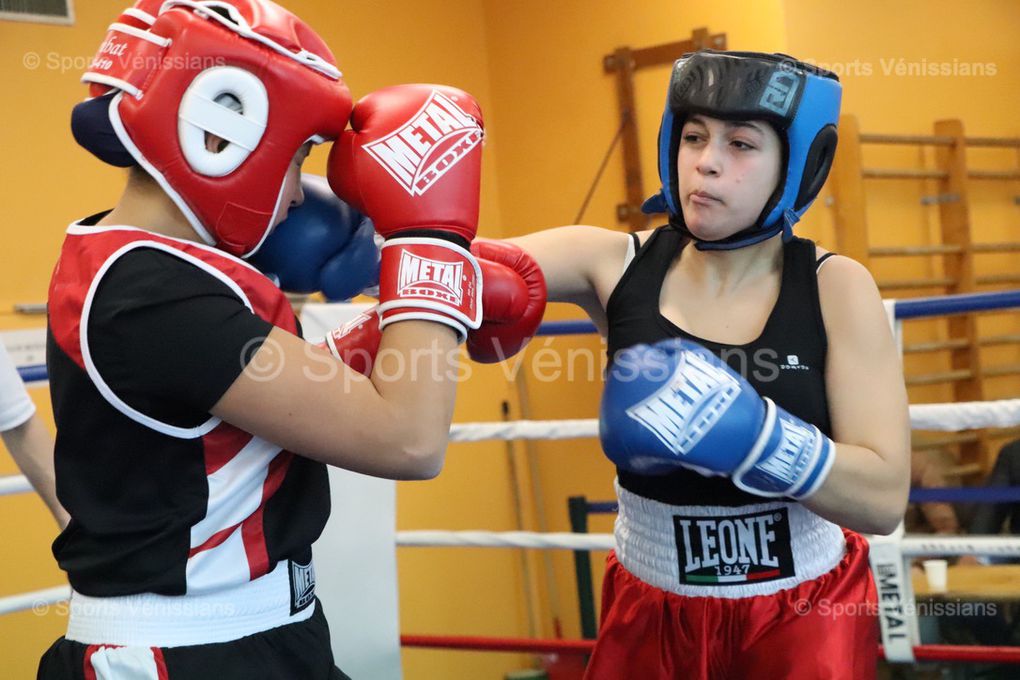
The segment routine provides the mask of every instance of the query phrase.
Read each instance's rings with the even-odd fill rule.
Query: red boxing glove
[[[484,283],[483,298],[483,320],[481,328],[468,332],[467,346],[470,357],[478,363],[495,363],[505,360],[520,351],[535,334],[542,320],[547,300],[546,284],[543,273],[533,258],[517,246],[507,242],[494,240],[480,240],[472,243],[472,251],[479,259]]]
[[[467,249],[477,230],[481,165],[482,117],[476,101],[464,91],[437,85],[401,85],[374,92],[358,102],[351,119],[352,130],[345,131],[331,149],[328,171],[329,183],[337,195],[372,218],[377,232],[385,238],[380,267],[380,300],[381,326],[404,319],[424,319],[446,324],[456,329],[461,340],[481,322],[481,290],[479,265]]]
[[[478,257],[483,281],[482,307],[485,311],[481,327],[468,333],[467,348],[472,360],[481,363],[494,363],[505,360],[519,352],[536,333],[544,314],[547,293],[544,276],[534,259],[519,247],[503,241],[483,240],[472,244],[472,252]],[[319,344],[354,370],[370,376],[381,338],[380,314],[377,306],[364,312],[331,333]]]
[[[317,345],[327,350],[335,357],[341,360],[352,369],[366,376],[370,376],[381,338],[380,319],[377,305],[363,312],[326,336],[325,340]]]
[[[411,230],[437,230],[458,236],[462,241],[471,242],[477,231],[481,166],[482,116],[477,102],[468,94],[458,89],[440,85],[414,84],[388,87],[369,94],[358,102],[351,116],[351,129],[344,132],[333,146],[329,157],[328,179],[337,195],[371,217],[378,233],[388,239]]]

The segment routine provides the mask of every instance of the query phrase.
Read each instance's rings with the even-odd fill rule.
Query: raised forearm
[[[459,355],[452,330],[441,327],[437,338],[437,324],[420,321],[408,321],[390,326],[383,332],[379,355],[370,378],[393,415],[393,434],[400,445],[398,449],[411,460],[415,478],[431,478],[438,474],[443,465],[459,373]]]

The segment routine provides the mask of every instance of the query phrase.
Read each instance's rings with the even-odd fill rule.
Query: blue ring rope
[[[46,365],[28,365],[17,368],[18,372],[21,378],[25,383],[44,382],[48,380],[48,374]]]
[[[911,319],[971,312],[1016,308],[1020,306],[1020,290],[998,292],[958,295],[938,296],[898,301],[895,304],[895,318],[900,319]],[[573,335],[592,333],[597,332],[594,324],[587,320],[549,321],[542,324],[537,333],[540,336]]]
[[[969,312],[1016,308],[1020,307],[1020,290],[960,295],[938,296],[899,301],[895,305],[895,318],[900,319],[909,319]],[[563,320],[543,322],[537,332],[537,336],[555,336],[588,334],[596,332],[595,324],[587,320]],[[25,382],[46,381],[46,366],[26,366],[18,369]]]
[[[1020,503],[1020,486],[1013,487],[958,487],[936,488],[919,488],[911,489],[909,497],[910,502],[925,503],[936,502],[959,503]],[[616,501],[592,501],[587,504],[589,514],[615,514],[618,510],[618,505]]]

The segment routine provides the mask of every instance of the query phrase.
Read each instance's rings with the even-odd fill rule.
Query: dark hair
[[[138,164],[129,167],[129,181],[136,182],[144,182],[148,183],[155,182],[154,178]]]

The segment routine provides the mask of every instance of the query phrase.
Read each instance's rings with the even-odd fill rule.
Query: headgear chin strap
[[[703,50],[685,55],[674,64],[658,139],[658,166],[661,190],[641,206],[644,213],[669,213],[670,224],[690,237],[700,250],[729,250],[756,244],[780,233],[789,239],[793,227],[813,201],[826,180],[835,153],[842,87],[836,75],[781,54]],[[719,241],[704,241],[691,234],[684,222],[679,195],[677,157],[683,124],[694,113],[724,120],[764,120],[773,126],[782,141],[786,166],[778,185],[755,223],[745,230]]]
[[[138,164],[160,184],[205,242],[239,256],[253,255],[270,231],[280,211],[286,174],[298,149],[307,142],[319,143],[336,138],[346,127],[352,108],[351,97],[328,46],[303,21],[270,0],[139,0],[112,25],[82,81],[90,84],[91,99],[76,106],[71,125],[77,141],[105,162],[120,166]],[[207,134],[225,141],[221,149],[207,149]]]

